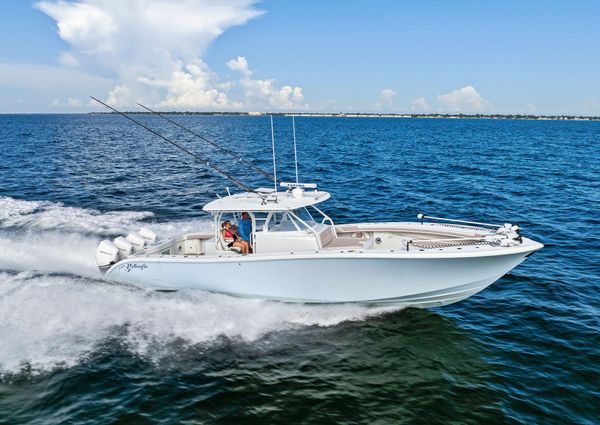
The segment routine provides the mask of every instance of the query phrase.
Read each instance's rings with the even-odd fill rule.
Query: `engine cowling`
[[[132,244],[134,253],[135,252],[137,252],[141,250],[146,246],[147,242],[143,237],[136,233],[129,233],[126,238],[126,240]]]
[[[119,250],[122,258],[123,257],[124,258],[132,254],[134,248],[132,244],[126,239],[122,236],[119,236],[112,241]]]
[[[146,240],[148,244],[152,244],[156,242],[157,240],[157,235],[151,230],[146,228],[142,228],[138,231],[138,235],[139,235]]]
[[[112,241],[108,240],[104,240],[97,246],[95,254],[96,261],[100,269],[103,270],[107,269],[119,260],[119,249]]]

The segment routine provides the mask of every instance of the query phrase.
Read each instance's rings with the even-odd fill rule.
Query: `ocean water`
[[[600,422],[600,215],[600,122],[429,119],[303,118],[296,119],[301,180],[315,182],[334,195],[323,207],[338,222],[415,219],[417,213],[484,221],[518,223],[526,234],[547,246],[485,291],[465,301],[433,310],[372,308],[350,305],[316,306],[287,304],[198,292],[156,293],[104,281],[95,266],[94,249],[99,240],[147,225],[162,236],[211,226],[201,206],[233,185],[117,115],[0,115],[0,424],[115,423],[369,423],[565,423],[596,424]],[[177,120],[268,169],[271,165],[269,117],[173,116]],[[252,186],[269,184],[249,170],[156,117],[140,115],[136,117],[201,155],[210,157]],[[275,117],[279,176],[293,179],[291,118]]]

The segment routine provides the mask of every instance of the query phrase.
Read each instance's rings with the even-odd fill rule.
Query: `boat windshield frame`
[[[308,232],[313,234],[318,240],[318,233],[315,226],[328,223],[331,227],[335,236],[337,236],[334,222],[326,213],[314,205],[308,205],[297,209],[280,211],[281,210],[261,211],[247,211],[252,223],[252,235],[260,231],[273,233],[282,232]],[[220,211],[212,212],[215,234],[215,240],[220,241],[221,223],[224,215],[232,215],[239,222],[242,212],[240,211]],[[292,229],[275,229],[274,227],[281,224],[271,224],[274,222],[289,222]],[[252,248],[256,253],[256,243],[255,238],[252,238]],[[310,217],[310,219],[302,218],[302,214]],[[258,228],[261,222],[263,222],[261,230]],[[308,209],[312,209],[313,213]]]

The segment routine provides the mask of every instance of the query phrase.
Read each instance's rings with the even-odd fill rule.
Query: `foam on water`
[[[8,270],[23,271],[34,270],[50,272],[63,272],[98,278],[100,273],[95,262],[94,251],[100,239],[75,233],[67,233],[58,231],[34,232],[10,232],[0,231],[0,270]]]
[[[210,229],[210,223],[204,220],[193,220],[163,223],[147,222],[146,219],[153,217],[153,213],[143,211],[139,212],[127,211],[102,213],[98,211],[80,208],[67,207],[59,203],[43,201],[22,201],[7,197],[0,197],[0,270],[66,272],[83,276],[100,277],[94,258],[94,251],[99,241],[108,235],[114,236],[138,230],[142,226],[152,229],[162,238],[167,238],[179,233],[194,231],[205,231]]]
[[[63,204],[45,201],[23,201],[8,197],[0,197],[0,228],[4,229],[11,228],[19,228],[45,230],[60,229],[64,231],[85,232],[99,234],[112,234],[120,232],[141,220],[153,217],[154,213],[143,211],[138,212],[134,211],[112,212],[102,213],[95,210],[64,206]]]
[[[252,342],[270,332],[286,330],[299,326],[329,326],[351,320],[357,320],[391,310],[387,308],[376,309],[352,305],[324,306],[296,305],[193,291],[168,294],[144,291],[103,281],[95,266],[94,249],[105,231],[123,232],[140,227],[150,213],[103,213],[46,202],[26,202],[2,197],[4,207],[0,221],[0,363],[0,374],[17,373],[21,370],[46,371],[58,367],[70,367],[85,359],[86,355],[97,350],[106,339],[119,335],[132,352],[144,356],[167,350],[170,343],[180,341],[189,344],[209,343],[222,336]],[[204,220],[166,223],[151,223],[150,227],[163,236],[185,231],[211,228]]]
[[[217,294],[195,291],[167,294],[150,292],[88,279],[56,275],[37,275],[23,271],[19,274],[0,273],[0,333],[2,340],[0,347],[0,374],[17,373],[24,368],[39,372],[58,367],[70,367],[85,359],[87,355],[99,347],[102,342],[118,333],[130,350],[141,356],[166,355],[170,343],[182,341],[186,344],[209,343],[222,336],[245,341],[253,341],[270,332],[287,330],[299,326],[331,326],[345,321],[358,320],[390,310],[383,308],[369,308],[355,305],[317,306],[287,304],[254,299],[243,299]]]

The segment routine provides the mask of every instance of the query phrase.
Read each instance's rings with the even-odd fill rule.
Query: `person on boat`
[[[248,252],[251,254],[252,250],[250,246],[250,242],[247,240],[245,240],[241,237],[238,226],[234,224],[232,224],[229,230],[231,232],[236,236],[236,240],[246,245],[248,249]]]
[[[250,248],[251,242],[252,222],[248,213],[246,212],[242,212],[241,219],[238,224],[238,229],[241,241],[243,242],[247,242]],[[251,253],[251,248],[250,251]]]
[[[222,228],[221,230],[223,238],[228,248],[236,247],[240,249],[242,254],[249,254],[249,244],[245,243],[240,240],[238,236],[231,227],[231,223],[229,220],[225,220],[222,224]]]

